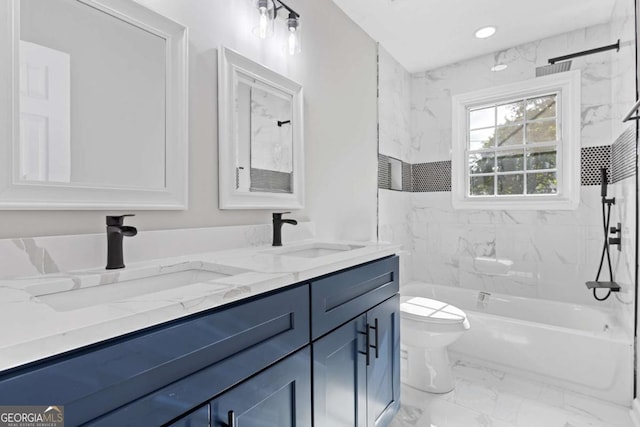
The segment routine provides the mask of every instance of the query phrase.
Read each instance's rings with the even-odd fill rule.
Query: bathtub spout
[[[477,304],[477,308],[480,308],[485,309],[487,305],[489,297],[491,296],[491,293],[483,291],[478,292]]]

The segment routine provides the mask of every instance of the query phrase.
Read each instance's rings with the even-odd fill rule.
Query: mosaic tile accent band
[[[608,180],[611,184],[611,172],[610,168],[611,158],[611,146],[607,145],[605,146],[583,147],[581,150],[581,186],[597,185],[601,184],[600,168],[606,167],[608,171]]]
[[[412,179],[413,171],[412,173],[413,165],[410,164],[405,162],[402,162],[402,187],[403,191],[412,191],[412,185],[413,177]]]
[[[261,192],[271,192],[292,193],[292,173],[289,173],[263,169],[251,168],[250,173],[251,186],[250,191]]]
[[[378,165],[378,188],[387,189],[389,190],[410,192],[412,183],[412,165],[389,156],[379,154],[378,157],[379,164]],[[397,188],[392,188],[392,169],[395,167],[391,165],[400,165],[401,171],[401,189]]]
[[[614,183],[635,175],[636,171],[636,142],[635,125],[622,133],[611,146],[611,159],[610,180]]]
[[[451,161],[441,161],[435,162],[423,163],[412,165],[412,192],[434,192],[451,191]]]
[[[378,153],[378,189],[385,189],[389,190],[391,187],[391,172],[390,168],[389,157]]]
[[[605,166],[608,170],[608,183],[614,183],[634,175],[636,168],[636,140],[634,128],[629,128],[611,145],[585,147],[581,149],[581,186],[600,185],[600,168]],[[451,160],[414,164],[402,162],[402,191],[419,192],[432,192],[451,191]],[[378,179],[378,188],[391,189],[391,168],[390,161],[391,157],[379,154]]]

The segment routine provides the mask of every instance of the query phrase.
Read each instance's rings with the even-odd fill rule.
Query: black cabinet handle
[[[235,416],[235,414],[233,410],[229,410],[231,411],[228,411],[228,420],[227,427],[236,427]]]
[[[374,322],[374,326],[367,325],[369,329],[374,329],[375,331],[375,345],[370,345],[370,347],[375,349],[375,356],[377,360],[379,357],[379,337],[378,318],[375,318]],[[367,332],[367,342],[368,340],[369,335]]]
[[[369,326],[368,323],[365,327],[365,332],[357,332],[360,334],[365,335],[365,352],[363,352],[359,351],[360,354],[364,354],[366,357],[366,366],[370,366],[370,343],[369,330]]]

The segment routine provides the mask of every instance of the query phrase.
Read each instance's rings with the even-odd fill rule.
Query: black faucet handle
[[[106,216],[106,225],[109,226],[122,226],[124,222],[124,218],[126,217],[135,216],[135,214],[123,214],[125,215],[113,216]]]
[[[274,219],[281,219],[282,217],[282,215],[289,214],[291,214],[291,212],[274,212],[272,215]]]

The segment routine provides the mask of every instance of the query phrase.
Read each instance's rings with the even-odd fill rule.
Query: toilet
[[[461,337],[463,333],[469,329],[470,325],[465,313],[458,308],[447,303],[423,297],[407,296],[402,296],[400,306],[401,342],[401,360],[402,364],[401,377],[402,382],[414,388],[433,393],[445,393],[451,391],[454,387],[455,383],[449,362],[447,347]]]

